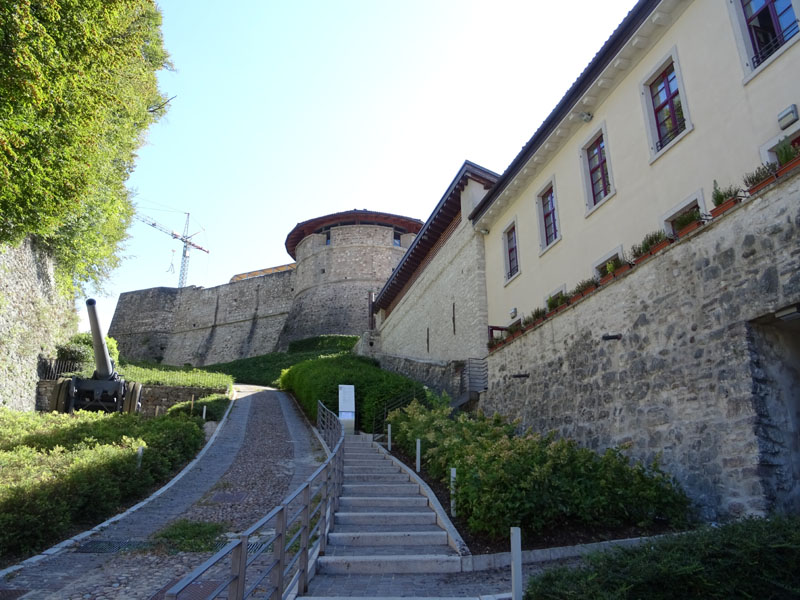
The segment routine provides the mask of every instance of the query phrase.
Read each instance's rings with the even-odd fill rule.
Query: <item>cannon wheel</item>
[[[123,412],[130,413],[139,413],[141,409],[141,393],[142,385],[137,382],[126,382],[125,387],[125,399],[123,408]]]
[[[71,378],[59,378],[56,383],[51,393],[49,407],[51,411],[60,412],[66,412],[68,399],[67,396],[71,382]]]

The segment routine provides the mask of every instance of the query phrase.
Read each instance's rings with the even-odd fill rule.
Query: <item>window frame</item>
[[[594,129],[590,135],[586,137],[581,147],[579,159],[581,168],[585,198],[585,217],[589,216],[610,200],[616,193],[615,180],[611,163],[609,139],[605,121],[603,121],[598,128]],[[605,161],[609,185],[608,192],[600,200],[595,203],[589,161],[589,149],[601,136],[603,140],[605,151]]]
[[[640,83],[640,92],[646,125],[645,129],[647,133],[650,146],[650,164],[674,147],[687,135],[694,129],[689,108],[689,103],[676,47],[674,45],[667,55],[663,57]],[[684,128],[667,142],[658,147],[661,142],[655,109],[650,86],[669,69],[670,65],[674,68],[675,81],[677,88],[676,95],[680,97],[681,108],[684,119]]]
[[[592,276],[601,277],[600,267],[605,266],[607,262],[617,256],[623,263],[625,260],[625,256],[622,245],[619,245],[605,254],[599,259],[595,260],[592,264]]]
[[[562,239],[562,234],[559,216],[558,203],[558,195],[555,177],[551,177],[540,189],[536,196],[536,210],[539,233],[540,256]],[[552,212],[553,216],[553,223],[555,230],[555,236],[552,240],[548,242],[547,237],[547,229],[545,220],[546,216],[543,203],[544,195],[552,189],[553,208]]]
[[[521,272],[519,241],[517,221],[515,217],[503,230],[502,237],[502,241],[504,268],[504,283],[508,284],[519,276]],[[508,234],[513,231],[514,233],[514,256],[516,263],[516,271],[511,272],[511,254],[508,242]]]
[[[702,215],[708,215],[709,211],[704,198],[704,193],[702,187],[686,197],[678,203],[674,205],[661,216],[660,221],[661,229],[668,235],[674,235],[677,233],[673,227],[672,222],[684,213],[690,211],[695,205],[699,210]]]
[[[762,60],[758,65],[754,66],[752,60],[756,52],[751,36],[747,18],[745,14],[744,7],[741,0],[729,0],[727,4],[732,25],[736,44],[740,57],[744,78],[741,84],[746,85],[796,43],[800,42],[800,32],[793,35],[768,56]],[[800,7],[798,0],[790,0],[797,20]]]

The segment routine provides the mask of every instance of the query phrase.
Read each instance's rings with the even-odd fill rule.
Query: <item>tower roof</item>
[[[285,246],[287,251],[292,258],[296,259],[296,247],[304,238],[313,233],[319,232],[326,228],[348,225],[376,225],[388,227],[393,227],[408,233],[418,233],[423,225],[422,221],[408,217],[375,211],[354,209],[354,210],[336,213],[314,218],[296,225],[286,238]]]

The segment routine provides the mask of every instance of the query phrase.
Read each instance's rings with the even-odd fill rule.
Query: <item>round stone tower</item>
[[[381,289],[422,226],[422,221],[402,216],[365,210],[353,210],[315,218],[297,225],[288,235],[285,244],[287,251],[297,262],[294,280],[294,299],[278,343],[278,350],[286,349],[291,341],[324,334],[348,334],[359,335],[370,328],[371,295]]]

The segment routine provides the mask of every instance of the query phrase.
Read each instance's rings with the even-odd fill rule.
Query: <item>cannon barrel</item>
[[[86,303],[91,331],[96,368],[93,379],[105,380],[113,378],[114,368],[108,352],[108,349],[100,328],[96,308],[96,300],[87,298]]]

